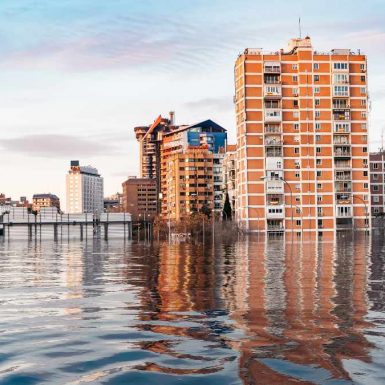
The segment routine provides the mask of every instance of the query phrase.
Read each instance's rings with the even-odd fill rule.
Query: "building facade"
[[[59,213],[60,209],[60,200],[56,195],[49,193],[47,194],[35,194],[33,195],[32,204],[32,210],[33,210],[39,213],[42,208],[55,207]]]
[[[122,184],[123,188],[123,204],[124,212],[127,212],[131,214],[134,221],[145,220],[153,220],[157,213],[157,194],[156,179],[130,177]]]
[[[101,213],[104,209],[104,201],[103,194],[104,186],[103,179],[96,168],[89,166],[80,166],[79,161],[75,160],[76,161],[71,161],[70,168],[66,177],[66,187],[67,209],[67,213],[73,214],[84,213]]]
[[[223,203],[222,181],[222,166],[227,138],[226,130],[211,120],[206,120],[190,126],[182,126],[172,132],[163,134],[161,150],[161,188],[162,204],[161,211],[163,216],[178,220],[195,212],[204,210],[221,212]]]
[[[371,201],[371,208],[373,216],[380,216],[384,215],[385,211],[385,198],[384,200],[385,186],[385,153],[382,149],[381,151],[370,153],[370,179]]]
[[[222,176],[223,184],[223,200],[226,199],[226,194],[228,194],[232,212],[232,218],[234,219],[236,211],[236,177],[237,173],[236,164],[236,145],[227,145],[223,160]]]
[[[282,232],[286,230],[298,233],[315,232],[321,234],[341,229],[366,228],[370,223],[366,209],[370,204],[369,195],[368,156],[368,120],[367,63],[365,54],[344,49],[335,49],[327,53],[313,51],[310,38],[292,39],[287,51],[265,53],[258,49],[246,49],[237,59],[235,65],[235,98],[237,129],[237,161],[239,170],[237,187],[237,213],[239,224],[247,231],[263,231]]]

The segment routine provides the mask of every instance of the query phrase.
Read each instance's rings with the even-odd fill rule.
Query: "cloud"
[[[234,109],[231,95],[225,97],[209,98],[205,98],[194,101],[187,102],[183,106],[189,109],[196,110],[203,110],[226,111]]]
[[[38,135],[27,135],[15,138],[7,139],[0,139],[0,148],[6,151],[21,153],[29,156],[45,158],[81,158],[86,156],[90,157],[95,156],[107,156],[120,154],[116,146],[112,144],[101,143],[85,138],[68,135],[40,134]]]

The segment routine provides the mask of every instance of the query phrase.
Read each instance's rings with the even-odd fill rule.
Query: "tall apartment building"
[[[233,218],[234,218],[236,209],[236,176],[237,172],[236,165],[236,145],[227,145],[227,146],[223,160],[222,172],[223,174],[222,178],[223,182],[223,199],[225,199],[227,193],[229,195],[229,199],[231,206]]]
[[[66,177],[66,187],[67,209],[67,213],[99,213],[103,212],[104,205],[103,190],[103,179],[99,174],[97,169],[91,166],[80,166],[79,161],[77,160],[73,160],[70,165],[70,169]]]
[[[134,221],[143,220],[153,220],[157,213],[157,191],[155,179],[143,178],[130,177],[122,184],[123,188],[123,202],[124,212],[127,212],[131,214]]]
[[[32,200],[32,210],[39,212],[41,208],[50,207],[55,207],[59,212],[60,210],[60,202],[59,198],[55,195],[50,193],[46,194],[34,194]]]
[[[370,153],[369,157],[370,161],[370,179],[371,201],[371,212],[373,216],[383,215],[385,212],[385,151],[381,150],[381,151]]]
[[[190,126],[183,126],[169,133],[163,135],[161,151],[161,177],[162,211],[164,217],[171,215],[172,218],[178,220],[196,211],[206,208],[210,210],[221,211],[223,202],[222,182],[222,165],[227,137],[226,130],[211,120],[207,120]]]
[[[237,214],[240,225],[249,231],[262,231],[329,232],[340,229],[363,228],[369,225],[365,209],[370,203],[369,196],[367,119],[368,107],[366,55],[346,49],[335,49],[327,53],[313,51],[310,37],[290,40],[288,49],[266,54],[259,49],[246,49],[237,59],[235,65],[235,97],[237,128],[237,161],[239,166],[237,200]]]
[[[160,190],[160,157],[161,151],[160,151],[163,135],[165,133],[170,132],[177,128],[174,124],[175,115],[173,111],[169,113],[169,118],[162,118],[161,114],[157,118],[150,126],[139,126],[134,128],[135,134],[140,146],[140,177],[146,179],[155,179],[158,193]],[[158,205],[158,213],[160,210],[160,205]]]

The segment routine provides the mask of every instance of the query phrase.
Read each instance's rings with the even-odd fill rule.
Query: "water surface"
[[[385,239],[380,235],[369,237],[357,235],[319,242],[297,242],[248,238],[229,245],[218,241],[214,252],[211,244],[199,245],[138,244],[116,239],[108,241],[4,241],[0,243],[0,384],[24,385],[35,384],[133,384],[137,385],[210,384],[259,384],[263,385],[317,384],[334,385],[357,384],[385,384]]]

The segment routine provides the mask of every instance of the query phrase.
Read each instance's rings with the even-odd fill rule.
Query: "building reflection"
[[[295,243],[276,240],[267,242],[263,254],[260,249],[260,245],[250,240],[246,243],[239,244],[239,253],[248,255],[249,284],[247,291],[247,312],[242,310],[243,318],[238,324],[247,331],[248,338],[240,344],[240,374],[245,384],[283,384],[312,383],[322,373],[329,378],[350,380],[349,374],[342,363],[347,359],[371,360],[367,352],[371,346],[362,332],[369,325],[363,320],[367,310],[366,288],[367,282],[367,268],[366,259],[370,251],[369,239],[348,239],[344,238],[328,242]]]

